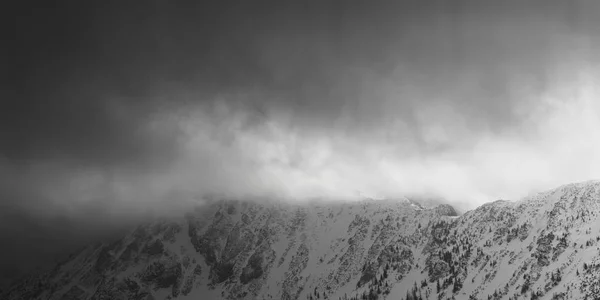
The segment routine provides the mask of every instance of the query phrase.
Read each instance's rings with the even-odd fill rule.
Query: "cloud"
[[[596,153],[600,145],[594,133],[600,126],[592,72],[584,74],[565,81],[558,88],[530,97],[538,97],[520,124],[502,133],[482,130],[466,126],[468,116],[455,112],[451,106],[435,104],[422,106],[415,117],[421,124],[416,132],[406,127],[402,121],[381,128],[365,129],[354,134],[336,127],[327,128],[317,131],[310,126],[286,123],[284,117],[260,115],[264,118],[253,126],[247,126],[249,118],[256,117],[246,111],[232,112],[223,101],[218,107],[216,115],[200,111],[183,120],[188,138],[184,144],[180,164],[157,178],[167,185],[176,182],[190,190],[204,190],[214,192],[225,192],[238,197],[266,195],[299,200],[317,197],[332,199],[351,199],[357,197],[357,191],[370,195],[393,197],[409,194],[435,194],[466,209],[500,198],[516,199],[530,192],[554,187],[563,183],[598,177]],[[403,139],[388,139],[392,134],[398,134]]]
[[[595,71],[586,70],[578,74],[570,74],[561,78],[561,83],[543,93],[527,95],[538,98],[528,108],[528,116],[520,124],[500,133],[465,126],[468,116],[456,113],[450,105],[423,105],[415,117],[423,123],[412,140],[408,134],[402,141],[391,140],[374,130],[352,134],[333,128],[318,132],[289,127],[272,120],[258,130],[249,133],[240,127],[230,127],[231,138],[227,144],[215,144],[217,153],[226,155],[215,160],[226,169],[236,166],[244,166],[225,177],[233,178],[235,173],[241,177],[258,179],[245,187],[241,179],[239,185],[229,187],[230,190],[274,189],[285,195],[299,198],[321,196],[336,198],[352,197],[357,189],[365,193],[392,197],[407,193],[436,193],[453,202],[470,207],[500,198],[516,199],[532,191],[550,188],[565,182],[585,180],[599,176],[596,166],[599,144],[594,132],[600,127],[594,77]],[[397,122],[397,127],[384,127],[393,133],[410,131]],[[203,153],[195,146],[191,146],[189,153]],[[207,140],[199,140],[196,145],[206,145]],[[444,149],[435,151],[427,151],[427,147]],[[228,157],[236,157],[242,161],[233,161]]]

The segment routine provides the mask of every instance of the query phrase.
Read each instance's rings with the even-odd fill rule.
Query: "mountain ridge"
[[[600,289],[596,266],[600,266],[600,222],[593,222],[600,218],[600,181],[588,181],[565,185],[515,201],[496,200],[459,215],[449,204],[426,208],[407,198],[403,201],[366,199],[356,202],[317,204],[264,204],[234,200],[213,201],[188,213],[181,220],[165,219],[141,225],[125,237],[114,242],[86,247],[47,273],[30,275],[3,292],[1,299],[197,299],[382,299],[594,299]]]

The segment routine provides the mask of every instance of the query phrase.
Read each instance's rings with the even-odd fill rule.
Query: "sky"
[[[344,200],[362,197],[389,198],[411,195],[441,198],[463,211],[497,199],[515,200],[532,193],[572,182],[600,178],[600,122],[599,79],[600,11],[594,1],[417,1],[307,1],[301,4],[282,1],[219,1],[219,5],[189,2],[148,1],[136,4],[108,1],[93,4],[66,0],[59,5],[47,3],[5,11],[14,28],[5,62],[8,67],[2,90],[3,106],[0,112],[0,236],[11,245],[0,250],[0,262],[6,278],[76,246],[115,234],[147,215],[178,212],[210,195],[304,201],[309,199]]]

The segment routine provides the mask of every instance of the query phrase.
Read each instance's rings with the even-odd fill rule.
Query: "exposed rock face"
[[[454,207],[451,206],[447,204],[443,204],[436,207],[435,206],[435,210],[437,210],[440,215],[453,217],[454,216],[458,216],[458,214],[454,208]]]
[[[600,292],[600,183],[590,182],[564,186],[517,202],[501,201],[489,203],[458,217],[454,209],[446,204],[427,209],[410,201],[369,201],[350,203],[300,206],[232,201],[219,201],[197,209],[178,220],[163,220],[141,226],[127,236],[113,243],[90,246],[49,272],[26,277],[0,295],[0,299],[336,299],[366,298],[413,299],[594,299]]]

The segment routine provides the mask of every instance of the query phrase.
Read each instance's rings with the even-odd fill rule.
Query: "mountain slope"
[[[427,209],[407,199],[369,201],[320,205],[297,205],[232,201],[218,201],[199,208],[178,220],[158,220],[139,227],[129,235],[113,243],[90,246],[75,254],[50,272],[32,275],[15,284],[2,295],[2,299],[327,299],[351,298],[368,299],[386,298],[392,299],[597,299],[600,294],[599,253],[600,227],[600,182],[588,182],[568,185],[515,202],[501,201],[486,204],[459,217],[451,206],[443,205]]]

